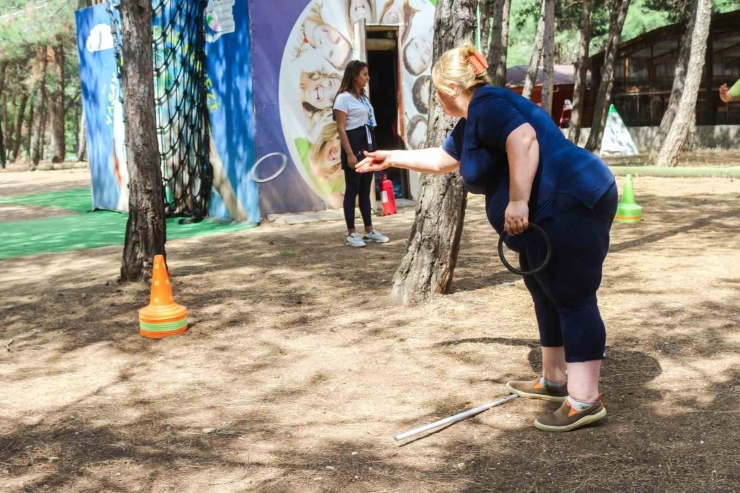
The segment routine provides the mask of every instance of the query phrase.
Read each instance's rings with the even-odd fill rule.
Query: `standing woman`
[[[550,237],[553,254],[548,265],[536,275],[525,277],[524,281],[533,299],[542,348],[543,374],[533,381],[510,381],[506,388],[519,396],[563,403],[557,411],[537,419],[534,424],[538,429],[555,432],[569,431],[602,419],[606,414],[598,388],[598,384],[606,337],[605,328],[598,309],[596,293],[601,281],[603,264],[608,250],[611,224],[616,211],[618,195],[613,174],[598,157],[568,141],[549,115],[535,104],[510,90],[490,86],[484,58],[470,44],[444,53],[433,69],[432,77],[442,109],[449,116],[462,117],[441,148],[405,151],[379,151],[368,154],[358,167],[358,172],[374,172],[393,166],[429,173],[448,173],[458,169],[469,192],[484,194],[489,222],[499,234],[509,233],[507,243],[519,252],[522,269],[531,270],[542,265],[547,252],[540,242],[521,243],[516,237],[528,228],[530,220],[538,224]]]
[[[372,224],[372,212],[370,199],[372,174],[358,174],[355,169],[364,152],[375,150],[374,128],[376,124],[373,109],[365,93],[364,89],[369,80],[368,65],[360,61],[351,61],[347,66],[337,95],[335,99],[333,109],[341,144],[341,161],[344,172],[346,187],[343,203],[344,212],[348,233],[345,243],[352,247],[364,247],[367,242],[385,243],[390,239],[374,230]],[[355,228],[355,201],[359,194],[359,205],[365,229],[365,235],[360,237]]]

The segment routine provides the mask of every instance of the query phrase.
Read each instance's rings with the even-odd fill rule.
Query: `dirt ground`
[[[137,310],[148,303],[148,286],[116,283],[122,249],[113,247],[0,261],[0,491],[49,492],[258,492],[740,492],[740,284],[740,182],[727,179],[662,179],[641,177],[635,180],[636,199],[644,208],[644,223],[615,226],[599,302],[609,332],[601,386],[609,416],[598,425],[568,434],[546,434],[532,427],[533,419],[556,408],[556,404],[520,399],[404,445],[393,442],[393,435],[504,396],[507,379],[534,378],[541,366],[532,302],[520,278],[505,271],[495,253],[496,238],[485,219],[482,199],[471,197],[452,294],[415,307],[396,306],[387,298],[391,279],[403,253],[414,212],[375,220],[393,242],[354,251],[344,246],[342,222],[289,226],[266,225],[250,231],[170,242],[167,248],[176,301],[188,307],[191,324],[186,334],[155,341],[138,336]],[[14,185],[41,192],[55,184],[17,181]]]

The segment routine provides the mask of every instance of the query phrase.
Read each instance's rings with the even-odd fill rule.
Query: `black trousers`
[[[355,201],[359,195],[359,206],[365,227],[372,227],[372,211],[370,198],[372,179],[372,173],[358,173],[353,169],[349,168],[347,155],[342,147],[341,154],[341,161],[345,176],[346,187],[343,204],[345,219],[348,229],[355,229]],[[373,131],[369,131],[371,143],[368,143],[368,127],[364,126],[346,131],[353,152],[360,162],[364,157],[364,151],[375,149],[375,137]]]
[[[533,299],[539,328],[541,347],[564,347],[566,362],[572,363],[603,359],[606,337],[605,327],[598,308],[596,293],[601,283],[603,263],[608,253],[611,227],[618,203],[617,187],[614,183],[591,210],[577,200],[565,194],[558,194],[555,199],[554,214],[539,224],[548,235],[552,244],[552,255],[550,263],[543,271],[533,276],[525,276],[524,281]],[[526,244],[524,252],[520,253],[520,265],[526,270],[536,267],[544,261],[546,250],[542,241]]]

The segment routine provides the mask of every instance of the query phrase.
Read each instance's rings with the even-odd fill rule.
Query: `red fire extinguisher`
[[[381,181],[380,186],[382,207],[384,216],[396,214],[396,207],[392,180],[388,180],[386,173],[381,173]]]

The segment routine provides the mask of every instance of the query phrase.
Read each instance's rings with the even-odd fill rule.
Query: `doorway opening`
[[[369,96],[374,109],[377,122],[376,135],[379,149],[388,150],[404,149],[405,145],[401,136],[401,130],[403,110],[399,64],[398,35],[399,31],[397,26],[381,26],[371,25],[366,27],[366,40],[365,45],[370,78],[369,89]],[[389,179],[393,182],[394,194],[395,198],[410,198],[408,171],[396,168],[391,168],[385,171]],[[376,179],[376,196],[380,196],[380,180]]]

